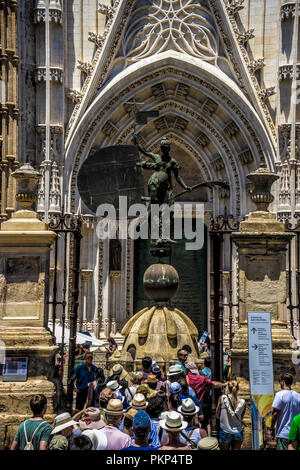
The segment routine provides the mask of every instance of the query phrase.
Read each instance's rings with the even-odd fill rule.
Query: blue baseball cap
[[[143,410],[138,410],[133,419],[133,429],[135,433],[140,434],[144,434],[148,431],[150,431],[151,425],[151,421],[149,415]]]
[[[182,391],[180,384],[178,382],[174,382],[170,384],[169,389],[170,393],[173,394],[177,394],[181,393],[181,389]]]

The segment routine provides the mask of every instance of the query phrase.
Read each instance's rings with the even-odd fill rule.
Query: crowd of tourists
[[[199,371],[196,363],[187,361],[190,352],[188,348],[177,351],[178,361],[164,373],[152,358],[146,356],[142,361],[142,371],[128,373],[121,364],[116,364],[112,367],[110,376],[106,378],[103,369],[93,365],[93,353],[85,351],[83,363],[75,368],[72,380],[75,384],[76,398],[76,414],[72,417],[67,411],[57,415],[52,426],[43,419],[47,409],[47,398],[43,395],[34,395],[29,403],[34,416],[20,425],[11,447],[12,450],[186,450],[240,450],[243,440],[243,420],[246,410],[246,401],[238,396],[239,386],[237,380],[231,380],[224,383],[213,380],[209,357],[205,361],[204,368]],[[269,431],[269,438],[273,439],[275,427],[278,449],[300,449],[300,395],[292,390],[293,377],[288,373],[281,377],[281,392],[277,393],[274,400],[272,425]],[[209,436],[212,404],[212,388],[221,389],[220,397],[217,405],[216,416],[220,421],[219,439]]]

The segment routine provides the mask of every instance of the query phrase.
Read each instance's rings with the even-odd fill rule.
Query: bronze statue
[[[171,158],[170,153],[170,149],[171,145],[169,140],[165,136],[162,140],[160,145],[162,154],[161,155],[152,153],[145,150],[138,142],[138,138],[137,134],[133,134],[133,143],[137,146],[139,151],[153,160],[153,162],[137,162],[136,165],[149,170],[154,170],[154,172],[148,180],[148,187],[149,197],[144,199],[149,200],[150,202],[148,217],[150,217],[151,211],[151,204],[155,204],[172,206],[174,203],[174,199],[186,193],[202,187],[208,187],[212,190],[215,186],[219,186],[229,190],[229,184],[222,181],[209,181],[197,184],[192,187],[186,185],[179,174],[180,166],[175,159]],[[178,182],[185,190],[176,195],[173,194],[172,175],[173,174]],[[154,245],[165,247],[170,243],[177,243],[172,240],[159,237],[156,241]],[[158,222],[159,228],[159,234],[161,234],[162,220],[163,214],[160,213]]]
[[[153,160],[153,162],[138,162],[136,165],[149,170],[154,170],[154,172],[149,179],[148,184],[148,188],[151,204],[166,204],[170,206],[174,203],[173,187],[172,182],[172,172],[180,185],[187,191],[192,191],[192,188],[185,184],[179,174],[180,166],[170,155],[170,141],[165,137],[163,138],[160,145],[162,154],[161,155],[152,153],[145,150],[137,141],[137,135],[134,133],[133,140],[134,144],[138,147],[139,151]]]

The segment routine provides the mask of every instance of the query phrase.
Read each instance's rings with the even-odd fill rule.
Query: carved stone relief
[[[163,0],[147,0],[141,8],[138,1],[133,11],[131,20],[125,32],[122,45],[122,49],[125,57],[137,60],[162,52],[168,49],[173,49],[179,52],[210,61],[215,61],[218,55],[217,31],[212,24],[210,12],[198,2],[193,0],[183,0],[179,1]]]

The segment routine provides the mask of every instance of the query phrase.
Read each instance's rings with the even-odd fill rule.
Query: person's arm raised
[[[213,388],[222,388],[227,386],[228,382],[223,383],[221,382],[216,381],[212,381],[212,384]]]

